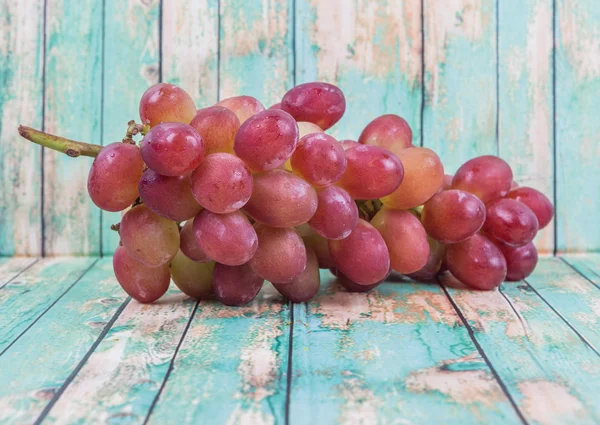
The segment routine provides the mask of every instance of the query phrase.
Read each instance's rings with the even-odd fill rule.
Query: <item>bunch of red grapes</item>
[[[347,291],[366,291],[380,284],[392,271],[425,282],[448,270],[462,283],[477,289],[494,289],[504,280],[519,280],[531,274],[537,262],[537,252],[532,240],[553,218],[553,205],[540,191],[526,187],[516,187],[510,166],[497,156],[482,156],[465,162],[453,176],[446,175],[439,157],[429,148],[413,146],[411,127],[398,115],[382,115],[368,124],[357,140],[339,141],[324,132],[341,119],[347,105],[342,91],[334,85],[317,82],[298,85],[285,94],[281,102],[266,109],[256,98],[245,96],[231,97],[198,111],[192,99],[182,88],[163,83],[150,87],[142,96],[139,110],[145,133],[138,147],[131,139],[105,146],[95,159],[89,175],[88,190],[94,204],[107,211],[126,211],[119,226],[120,242],[113,259],[115,274],[123,289],[138,302],[154,302],[166,292],[171,279],[187,295],[197,298],[213,297],[227,305],[245,305],[255,297],[266,280],[293,303],[307,301],[319,291],[319,268],[331,268]]]

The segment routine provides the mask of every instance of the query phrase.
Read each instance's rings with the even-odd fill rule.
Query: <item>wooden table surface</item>
[[[559,258],[542,258],[535,273],[524,282],[504,283],[498,291],[480,292],[462,289],[447,278],[436,284],[391,281],[366,294],[348,293],[338,287],[328,270],[322,273],[322,291],[311,303],[290,305],[267,283],[254,303],[240,308],[225,307],[210,301],[194,302],[173,289],[155,305],[143,305],[129,299],[114,279],[110,258],[0,258],[0,423],[121,424],[464,424],[600,424],[600,254]]]

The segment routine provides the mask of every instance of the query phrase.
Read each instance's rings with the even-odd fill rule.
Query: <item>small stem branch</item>
[[[19,126],[18,130],[20,135],[26,139],[32,142],[66,154],[71,157],[85,156],[92,157],[96,157],[103,147],[99,145],[84,143],[45,133],[26,126]]]

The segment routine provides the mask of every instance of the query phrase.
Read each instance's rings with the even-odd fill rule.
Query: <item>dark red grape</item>
[[[252,271],[248,264],[236,266],[229,266],[221,264],[216,264],[213,273],[213,289],[216,299],[226,305],[233,306],[239,306],[247,304],[253,300],[258,294],[265,280]]]

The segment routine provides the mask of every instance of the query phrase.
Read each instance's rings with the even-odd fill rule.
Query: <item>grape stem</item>
[[[75,141],[58,136],[53,135],[25,126],[20,125],[18,128],[19,134],[24,138],[34,143],[66,154],[71,157],[77,157],[81,156],[96,157],[104,146]]]

